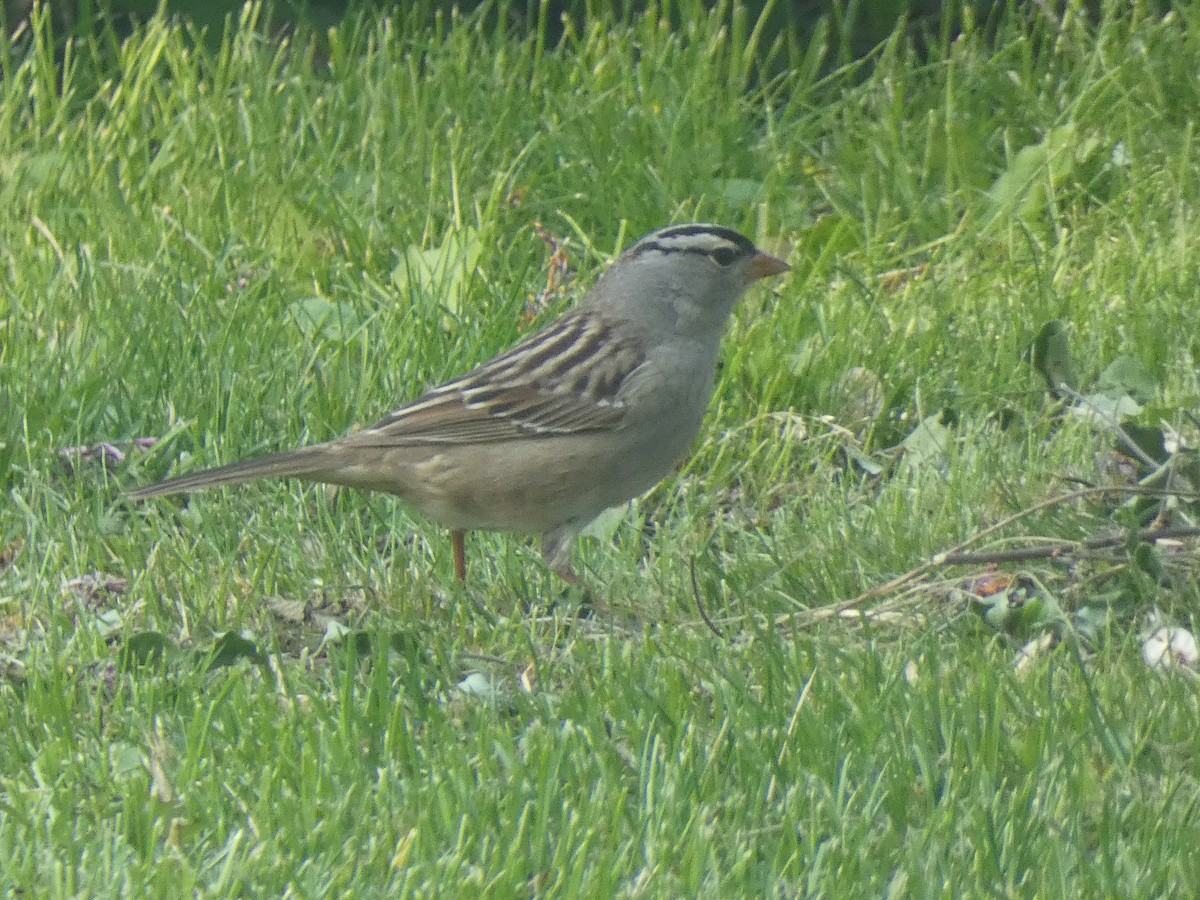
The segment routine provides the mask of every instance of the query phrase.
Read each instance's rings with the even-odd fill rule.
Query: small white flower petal
[[[1154,631],[1144,642],[1142,648],[1143,659],[1148,666],[1164,668],[1179,665],[1194,666],[1200,659],[1200,651],[1195,638],[1189,630],[1176,627],[1161,627]]]

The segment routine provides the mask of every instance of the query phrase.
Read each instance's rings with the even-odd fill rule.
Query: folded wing
[[[359,446],[389,446],[478,443],[532,435],[554,435],[620,429],[626,412],[621,389],[645,360],[641,345],[632,335],[617,332],[621,325],[603,320],[590,311],[575,311],[463,377],[435,389],[368,428],[345,439]]]

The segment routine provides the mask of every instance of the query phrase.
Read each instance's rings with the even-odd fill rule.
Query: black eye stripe
[[[683,253],[688,253],[702,255],[709,255],[710,249],[692,245],[683,245],[665,244],[654,241],[651,241],[642,243],[635,251],[639,254],[652,250],[668,254]]]
[[[722,246],[710,250],[708,254],[717,264],[723,267],[727,267],[744,254],[740,253],[737,249],[729,246]]]

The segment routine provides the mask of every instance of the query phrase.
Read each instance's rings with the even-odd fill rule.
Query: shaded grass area
[[[1075,480],[1113,478],[1112,434],[1058,410],[1022,353],[1048,320],[1061,321],[1085,384],[1120,354],[1137,358],[1153,388],[1145,416],[1193,437],[1196,400],[1196,41],[1183,5],[1164,20],[1134,11],[1054,28],[1013,15],[986,44],[971,33],[920,60],[901,35],[861,64],[820,77],[820,49],[751,42],[752,21],[698,12],[678,31],[646,19],[570,26],[560,44],[510,37],[475,20],[347,22],[326,36],[327,62],[303,41],[265,40],[252,11],[219,49],[203,50],[166,22],[150,22],[101,65],[80,45],[57,67],[44,25],[0,61],[0,479],[0,638],[3,642],[0,865],[5,882],[37,894],[426,893],[700,896],[981,894],[1164,896],[1195,882],[1195,683],[1146,672],[1137,633],[1152,606],[1187,624],[1198,594],[1186,567],[1168,579],[1122,561],[1099,574],[1035,566],[1041,606],[1111,610],[1085,644],[1069,640],[1015,675],[1012,633],[994,631],[953,591],[931,591],[896,613],[798,628],[793,615],[848,599]],[[687,466],[582,546],[583,569],[614,610],[611,620],[586,621],[520,538],[474,535],[469,585],[452,584],[448,539],[389,499],[272,483],[133,507],[120,489],[178,470],[331,437],[375,420],[428,385],[469,368],[560,311],[622,247],[654,227],[687,219],[719,220],[790,256],[791,280],[748,297],[734,318],[712,414]],[[1073,538],[1139,512],[1082,502],[1035,517],[1031,534]],[[571,290],[546,292],[547,249],[533,222],[565,243]],[[107,441],[128,452],[121,462],[64,465],[59,450]],[[944,429],[935,445],[896,463],[889,451],[934,416]],[[791,74],[756,84],[754,59],[774,52]],[[697,599],[728,636],[720,641],[699,622]]]

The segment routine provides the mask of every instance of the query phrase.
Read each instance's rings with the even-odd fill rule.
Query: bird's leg
[[[465,582],[466,578],[465,535],[464,530],[452,530],[451,534],[455,575],[460,582]]]
[[[577,587],[581,587],[583,583],[582,579],[568,562],[557,567],[552,567],[552,571],[571,586]]]
[[[575,571],[572,564],[572,553],[580,528],[574,525],[568,525],[544,534],[542,538],[542,555],[549,568],[569,585],[581,591],[583,598],[580,610],[582,615],[603,614],[606,609],[606,604],[588,588],[584,581]]]
[[[570,527],[564,527],[545,533],[542,537],[541,553],[549,569],[573,587],[582,585],[582,580],[574,570],[572,564],[573,544],[578,535],[578,528]]]

